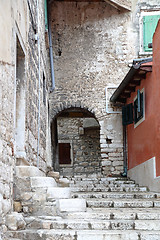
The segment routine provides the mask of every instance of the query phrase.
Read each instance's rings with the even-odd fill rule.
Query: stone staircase
[[[116,177],[105,177],[93,175],[88,177],[84,176],[77,176],[65,178],[55,178],[54,172],[52,177],[45,177],[39,170],[34,167],[17,167],[15,195],[15,210],[19,212],[10,214],[6,220],[6,225],[8,226],[7,239],[12,240],[20,240],[18,239],[29,240],[33,239],[42,240],[131,240],[160,240],[160,193],[149,192],[146,187],[140,187],[133,181],[126,178]],[[17,213],[21,217],[17,218]]]

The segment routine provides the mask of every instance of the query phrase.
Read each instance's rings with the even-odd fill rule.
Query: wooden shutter
[[[148,49],[148,44],[151,43],[152,43],[153,34],[154,34],[159,18],[160,20],[160,15],[154,15],[150,16],[144,16],[143,19],[143,37],[144,51],[150,52],[151,51],[153,50],[149,48]]]
[[[133,123],[133,104],[131,104],[133,103],[129,104],[125,106],[122,107],[122,124],[124,125],[128,125]]]
[[[70,149],[70,143],[61,143],[57,144],[59,145],[59,164],[71,164]]]

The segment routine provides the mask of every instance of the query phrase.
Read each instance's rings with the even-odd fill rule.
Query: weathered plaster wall
[[[146,169],[148,169],[147,162],[150,159],[154,158],[155,164],[152,164],[155,172],[155,178],[160,176],[160,166],[159,162],[160,157],[159,150],[160,141],[159,134],[159,128],[160,130],[159,123],[160,119],[159,112],[159,107],[157,103],[159,100],[159,90],[160,86],[159,81],[160,67],[159,69],[160,63],[159,51],[160,47],[159,45],[160,37],[160,23],[159,21],[153,40],[153,61],[152,72],[146,75],[146,79],[142,80],[140,86],[137,87],[135,93],[132,93],[130,98],[128,99],[128,103],[134,102],[134,99],[137,94],[137,89],[144,89],[145,99],[145,120],[135,128],[133,124],[128,125],[128,159],[129,163],[128,166],[129,170],[133,168],[138,169],[138,166],[145,166],[141,164],[146,162]]]

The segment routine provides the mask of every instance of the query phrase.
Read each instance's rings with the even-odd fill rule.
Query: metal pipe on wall
[[[127,132],[126,129],[126,125],[123,125],[123,156],[124,164],[123,162],[124,167],[124,171],[121,175],[125,177],[127,176],[127,134],[126,136]]]
[[[50,20],[48,23],[49,37],[49,46],[50,60],[51,74],[52,86],[50,91],[52,92],[55,88],[55,83],[54,68],[53,57],[53,53],[52,38],[51,29]]]

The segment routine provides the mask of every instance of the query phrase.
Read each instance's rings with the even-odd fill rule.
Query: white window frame
[[[114,109],[110,107],[110,102],[111,104],[109,97],[109,89],[114,89],[114,92],[116,90],[118,86],[114,85],[109,85],[105,88],[106,102],[106,113],[113,114],[121,113],[120,114],[122,113],[121,110],[115,110],[114,112]]]

